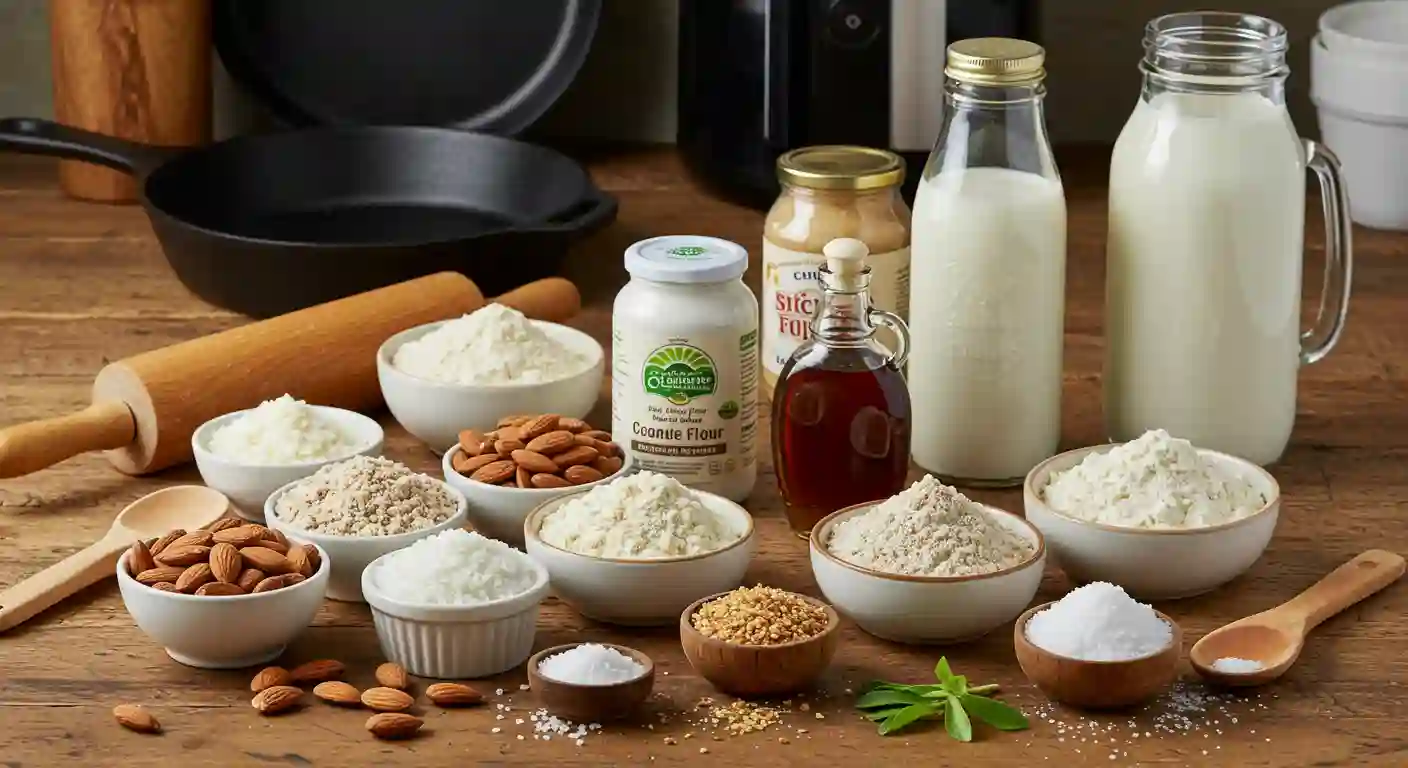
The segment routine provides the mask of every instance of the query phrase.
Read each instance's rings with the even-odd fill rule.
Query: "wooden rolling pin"
[[[376,367],[376,350],[392,335],[415,326],[468,313],[487,303],[473,282],[459,274],[446,271],[140,354],[105,366],[94,381],[92,406],[73,414],[0,429],[0,477],[16,477],[42,469],[81,453],[107,449],[110,462],[124,474],[146,474],[192,460],[191,436],[201,424],[224,413],[249,408],[286,393],[315,404],[358,410],[374,409],[382,402]],[[562,278],[549,278],[525,285],[494,300],[538,319],[557,321],[569,319],[581,306],[576,286]]]

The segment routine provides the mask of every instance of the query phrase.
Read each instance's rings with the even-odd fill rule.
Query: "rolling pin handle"
[[[136,439],[136,422],[130,408],[121,401],[100,401],[74,414],[16,425],[0,430],[0,478],[19,477],[48,467],[85,452],[126,447]]]

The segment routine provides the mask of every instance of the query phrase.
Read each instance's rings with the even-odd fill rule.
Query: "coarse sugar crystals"
[[[292,464],[328,460],[352,453],[356,448],[336,424],[302,401],[286,395],[266,401],[224,423],[212,433],[205,447],[216,456],[240,463],[258,465]]]
[[[1106,582],[1094,582],[1073,590],[1060,600],[1029,618],[1025,631],[1027,640],[1040,648],[1064,657],[1089,661],[1125,661],[1153,655],[1168,647],[1173,638],[1172,627],[1149,606],[1134,600],[1120,587]]]
[[[715,551],[738,540],[743,533],[731,529],[690,490],[671,477],[643,470],[636,474],[622,477],[571,498],[545,517],[538,533],[540,539],[551,546],[591,557],[630,559],[659,559],[692,556]]]
[[[1235,657],[1222,657],[1215,660],[1212,665],[1212,669],[1216,671],[1231,674],[1249,674],[1261,671],[1266,667],[1258,660]]]
[[[823,633],[829,625],[829,617],[825,609],[797,594],[771,587],[759,585],[752,587],[741,587],[703,604],[690,618],[691,624],[701,634],[727,642],[748,645],[777,645],[809,639]]]
[[[373,577],[378,588],[390,598],[407,603],[462,606],[482,604],[516,596],[527,592],[544,577],[540,568],[526,555],[503,543],[463,529],[452,528],[416,542],[387,556],[377,567]]]
[[[552,336],[518,311],[500,304],[489,304],[475,312],[446,322],[419,338],[406,342],[394,354],[392,361],[394,367],[411,376],[440,383],[461,385],[480,384],[494,385],[557,381],[587,370],[592,361]]]
[[[906,489],[876,506],[841,521],[833,527],[827,545],[828,552],[847,562],[887,573],[916,576],[960,576],[989,573],[1014,567],[1031,557],[1035,549],[1033,543],[994,519],[992,513],[929,474]]]
[[[273,512],[281,520],[296,528],[332,536],[387,536],[422,530],[446,521],[457,512],[458,501],[442,484],[426,475],[415,473],[403,464],[381,457],[356,456],[351,459],[322,467],[315,473],[293,485],[276,499]]]
[[[583,643],[565,651],[548,656],[539,663],[538,674],[559,682],[578,685],[596,686],[611,685],[639,678],[645,671],[645,667],[633,658],[609,646],[595,643]]]

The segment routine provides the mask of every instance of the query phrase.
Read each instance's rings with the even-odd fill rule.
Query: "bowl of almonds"
[[[234,518],[224,518],[208,528],[192,531],[177,529],[157,539],[136,542],[119,560],[115,574],[127,610],[141,630],[164,647],[171,658],[189,666],[212,669],[236,669],[261,664],[279,656],[287,645],[307,628],[324,599],[330,570],[327,553],[315,544],[296,539],[262,526]]]
[[[496,429],[483,433],[473,430],[461,430],[458,442],[444,453],[442,466],[446,482],[465,495],[468,502],[468,520],[479,533],[522,549],[524,545],[523,525],[528,514],[542,503],[571,492],[601,484],[632,471],[631,457],[611,440],[611,435],[583,420],[551,414],[522,414],[500,418]]]

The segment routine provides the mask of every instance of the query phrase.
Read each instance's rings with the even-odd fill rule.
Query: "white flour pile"
[[[1053,653],[1070,658],[1091,661],[1119,661],[1136,659],[1155,654],[1168,646],[1172,638],[1172,628],[1152,608],[1129,597],[1121,587],[1105,582],[1094,582],[1073,590],[1060,600],[1032,616],[1027,623],[1024,633],[1029,642]]]
[[[1091,453],[1078,465],[1055,475],[1041,493],[1052,510],[1077,518],[1110,525],[1141,528],[1187,529],[1219,525],[1252,515],[1268,501],[1245,479],[1231,474],[1203,458],[1189,441],[1172,437],[1163,430],[1151,430],[1135,440],[1101,453]]]
[[[591,364],[590,360],[552,337],[517,310],[497,304],[490,304],[477,311],[447,322],[418,339],[405,343],[394,353],[392,365],[411,376],[446,384],[486,384],[535,383],[560,380],[586,370]]]
[[[866,512],[849,517],[833,527],[827,546],[832,555],[852,564],[888,573],[918,576],[960,576],[989,573],[1018,565],[1032,555],[1034,547],[1028,540],[993,520],[990,513],[955,490],[927,475],[910,487]]]
[[[463,529],[450,529],[416,542],[387,557],[379,566],[374,575],[376,585],[392,599],[415,604],[456,605],[476,605],[520,595],[532,588],[539,579],[539,571],[528,556],[503,543]]]
[[[319,411],[286,394],[276,399],[267,401],[219,427],[210,437],[207,448],[217,456],[237,462],[256,465],[289,464],[328,460],[351,453],[356,450],[349,437],[341,432],[336,424],[320,416]]]
[[[547,544],[576,553],[596,557],[622,559],[655,559],[692,556],[717,550],[739,539],[741,532],[731,530],[690,491],[673,478],[645,470],[599,486],[565,503],[547,516],[539,531],[539,538]]]
[[[356,456],[349,460],[328,465],[293,486],[276,500],[274,512],[279,519],[304,530],[334,536],[385,536],[419,531],[446,521],[457,511],[458,502],[441,484],[426,475],[416,473],[400,463],[380,457]]]

